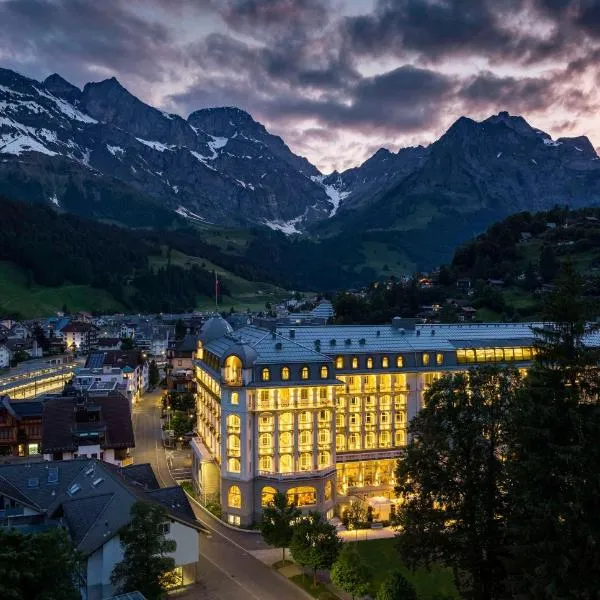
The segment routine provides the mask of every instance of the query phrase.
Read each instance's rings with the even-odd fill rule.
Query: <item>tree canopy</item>
[[[261,523],[261,532],[264,540],[268,544],[282,549],[282,560],[285,560],[285,550],[291,543],[293,532],[293,525],[301,515],[300,510],[288,502],[288,498],[286,494],[277,492],[268,506],[264,508]]]
[[[368,566],[364,562],[358,552],[346,545],[341,551],[330,572],[331,579],[334,584],[351,595],[353,600],[357,596],[363,596],[368,592],[372,574]]]
[[[169,522],[166,509],[159,505],[138,501],[132,505],[131,512],[132,520],[120,533],[123,550],[123,560],[115,565],[110,581],[123,593],[139,590],[149,600],[159,600],[163,598],[167,589],[177,581],[174,572],[175,560],[167,554],[176,551],[176,542],[165,537],[164,528]]]

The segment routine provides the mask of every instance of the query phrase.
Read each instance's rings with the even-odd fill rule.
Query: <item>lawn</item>
[[[403,574],[414,586],[419,600],[431,600],[437,596],[445,596],[460,599],[455,586],[452,572],[447,568],[436,567],[429,571],[425,569],[418,569],[413,572],[409,571],[401,562],[395,547],[395,539],[391,538],[355,542],[351,543],[352,547],[357,547],[359,552],[365,563],[369,565],[373,574],[373,581],[370,595],[375,596],[380,585],[392,570],[399,569]]]
[[[102,312],[118,312],[123,310],[123,306],[118,303],[108,292],[83,285],[72,285],[68,284],[56,287],[44,287],[28,282],[25,271],[10,262],[0,261],[0,313],[18,313],[25,318],[30,318],[52,314],[60,310],[65,303],[70,311],[91,310]]]

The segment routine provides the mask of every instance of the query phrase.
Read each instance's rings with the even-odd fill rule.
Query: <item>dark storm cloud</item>
[[[130,12],[126,7],[132,5],[116,0],[103,0],[99,2],[91,2],[84,0],[6,0],[0,3],[0,33],[3,47],[18,61],[22,57],[24,62],[32,56],[49,71],[62,71],[66,76],[85,77],[95,70],[104,69],[124,75],[135,74],[150,77],[160,76],[162,59],[178,54],[172,43],[173,39],[167,27]]]

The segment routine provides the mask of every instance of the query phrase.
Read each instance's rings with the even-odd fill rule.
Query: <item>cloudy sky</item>
[[[461,114],[480,119],[503,110],[523,115],[533,124],[556,136],[587,134],[595,145],[600,143],[600,95],[597,91],[600,74],[600,0],[0,0],[0,65],[38,79],[56,71],[78,86],[115,75],[128,90],[149,103],[185,116],[197,108],[231,104],[243,108],[325,172],[357,165],[381,146],[391,149],[433,141]]]

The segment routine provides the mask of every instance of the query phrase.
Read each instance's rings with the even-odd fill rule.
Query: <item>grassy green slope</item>
[[[0,314],[8,314],[17,313],[26,318],[53,314],[66,304],[70,311],[91,310],[102,312],[119,312],[125,308],[105,291],[82,285],[65,285],[58,287],[47,287],[28,283],[26,272],[8,261],[0,261]]]

